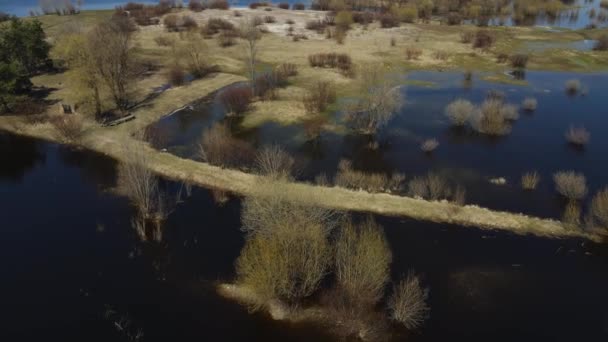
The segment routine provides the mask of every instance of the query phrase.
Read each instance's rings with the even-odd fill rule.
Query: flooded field
[[[331,341],[336,339],[319,327],[274,322],[262,314],[250,315],[245,308],[217,296],[213,286],[218,282],[232,280],[234,262],[243,244],[243,234],[239,229],[240,200],[234,197],[223,206],[217,206],[208,190],[196,189],[177,206],[164,226],[161,241],[140,242],[130,224],[135,211],[125,198],[116,195],[111,190],[115,183],[115,163],[99,155],[2,133],[0,138],[1,164],[11,166],[0,171],[0,220],[3,234],[1,254],[7,265],[0,287],[7,296],[2,336],[8,340],[32,341],[44,338],[56,340],[131,341],[139,333],[142,341],[165,341],[169,338],[238,341]],[[555,240],[521,236],[382,217],[376,218],[384,227],[393,253],[392,278],[397,279],[411,269],[415,269],[430,289],[431,316],[422,329],[408,337],[397,331],[394,340],[441,341],[450,338],[478,341],[497,340],[605,341],[608,336],[608,276],[605,271],[608,264],[608,251],[604,246],[576,240]],[[180,187],[167,182],[163,186],[173,193]]]
[[[525,213],[545,217],[560,218],[566,203],[555,193],[552,175],[559,170],[573,170],[585,174],[591,193],[603,187],[604,176],[608,170],[603,153],[608,147],[608,142],[601,130],[608,122],[603,112],[603,92],[608,86],[606,74],[597,75],[547,72],[527,72],[524,77],[528,85],[510,85],[484,81],[479,74],[468,83],[460,73],[415,72],[408,74],[401,91],[405,102],[401,110],[374,137],[352,133],[345,129],[323,130],[319,136],[310,137],[304,124],[283,126],[271,121],[253,129],[243,128],[238,117],[227,117],[217,95],[185,110],[164,118],[151,127],[161,136],[158,147],[183,157],[198,159],[202,132],[216,122],[228,122],[234,136],[250,143],[257,148],[271,144],[279,144],[297,159],[300,180],[313,180],[315,176],[324,173],[331,178],[335,173],[341,159],[350,159],[355,169],[371,172],[403,172],[409,178],[432,171],[442,174],[455,184],[461,184],[467,188],[467,202],[491,208]],[[502,137],[490,137],[466,128],[453,128],[445,114],[445,107],[458,97],[480,104],[491,90],[504,93],[507,102],[519,106],[526,97],[535,97],[539,103],[535,112],[527,112],[520,108],[520,118],[513,124],[510,134]],[[584,127],[591,133],[591,142],[583,148],[575,147],[567,142],[564,136],[570,126]],[[538,171],[542,180],[535,192],[522,191],[520,182],[521,174],[533,170]],[[584,88],[581,92],[573,97],[565,93],[565,83],[571,79],[579,79]],[[424,153],[419,149],[422,141],[429,138],[437,139],[440,146],[431,154]],[[328,117],[328,127],[345,127],[343,118],[339,110]],[[505,178],[506,185],[491,184],[490,179]]]

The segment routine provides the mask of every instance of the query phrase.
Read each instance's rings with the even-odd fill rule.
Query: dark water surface
[[[608,125],[605,106],[608,87],[608,74],[586,74],[543,72],[527,72],[525,76],[528,86],[489,83],[476,76],[470,84],[465,83],[461,73],[413,72],[407,78],[419,85],[404,85],[401,90],[406,104],[376,136],[377,148],[370,148],[372,137],[349,133],[341,134],[325,131],[316,139],[308,139],[304,126],[299,124],[284,126],[270,122],[253,129],[242,128],[236,118],[225,118],[223,108],[217,96],[194,107],[164,118],[152,126],[162,137],[162,148],[186,158],[198,158],[198,146],[203,130],[215,122],[225,120],[230,122],[234,135],[259,147],[270,144],[280,144],[300,162],[300,179],[311,180],[322,172],[332,177],[341,158],[352,160],[354,168],[372,172],[404,172],[409,179],[432,170],[441,173],[452,182],[464,185],[467,189],[467,202],[496,209],[527,213],[543,217],[561,218],[565,202],[555,194],[552,175],[559,170],[572,170],[583,173],[587,178],[589,188],[593,192],[608,184],[608,158],[608,138],[603,131]],[[538,109],[531,114],[520,110],[520,116],[508,136],[494,138],[478,134],[469,129],[454,129],[444,114],[445,106],[459,97],[480,104],[491,89],[506,93],[506,101],[518,105],[527,97],[535,97],[538,101]],[[567,144],[564,135],[571,125],[584,126],[591,134],[591,143],[583,149],[575,148]],[[519,187],[522,173],[537,169],[543,179],[535,192],[525,192]],[[564,83],[570,79],[579,79],[583,85],[585,95],[569,96],[564,93]],[[426,138],[436,138],[441,144],[431,156],[420,151],[420,143]],[[502,176],[509,182],[504,186],[491,185],[488,180]],[[338,112],[332,120],[341,125],[341,118]]]
[[[330,341],[335,339],[316,327],[273,322],[260,315],[252,315],[238,305],[220,298],[213,292],[213,283],[232,278],[233,264],[244,242],[239,227],[239,199],[233,199],[223,206],[216,206],[207,190],[197,189],[169,217],[162,242],[139,242],[129,223],[133,213],[126,199],[109,192],[115,181],[115,163],[97,154],[0,133],[0,222],[1,234],[0,257],[3,262],[0,290],[3,295],[1,341],[127,341],[125,334],[117,329],[116,322],[132,331],[143,330],[143,341]],[[606,341],[608,337],[608,247],[575,240],[551,240],[391,218],[377,217],[385,228],[393,253],[393,279],[397,279],[411,269],[415,269],[431,289],[431,318],[421,330],[410,336],[399,335],[394,340],[427,341]],[[167,183],[168,189],[175,190],[175,185]]]

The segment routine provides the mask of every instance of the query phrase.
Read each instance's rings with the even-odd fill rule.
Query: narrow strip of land
[[[601,235],[576,229],[570,229],[558,221],[505,212],[495,211],[470,205],[462,207],[446,202],[437,202],[385,194],[374,194],[363,191],[355,191],[337,187],[327,187],[295,182],[278,184],[285,195],[296,201],[312,202],[320,206],[342,210],[374,213],[384,215],[409,217],[414,219],[488,229],[500,229],[519,234],[533,234],[538,236],[556,238],[584,238],[598,242],[603,240]],[[115,127],[94,127],[87,131],[81,142],[84,147],[102,153],[122,162],[127,162],[124,152],[124,144],[145,144],[133,138],[131,133],[136,132],[170,112],[175,108],[185,105],[218,89],[235,82],[242,81],[240,77],[227,74],[219,74],[213,77],[213,82],[202,82],[192,85],[197,91],[179,89],[160,95],[153,105],[136,111],[137,119]],[[146,145],[142,147],[145,152],[148,167],[156,173],[170,179],[184,181],[204,187],[219,189],[242,195],[254,195],[261,180],[259,176],[236,170],[224,169],[209,164],[181,158],[171,154],[157,151]],[[20,127],[11,122],[10,117],[0,117],[0,129],[52,141],[60,141],[54,133],[51,127]]]

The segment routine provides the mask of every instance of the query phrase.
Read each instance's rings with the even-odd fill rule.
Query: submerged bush
[[[521,185],[524,190],[532,190],[536,189],[537,186],[540,181],[540,175],[535,171],[531,171],[533,172],[528,172],[523,174],[521,180]]]
[[[576,173],[573,171],[561,171],[554,174],[553,178],[556,185],[556,189],[558,193],[567,198],[571,200],[579,200],[585,197],[587,193],[586,179],[584,175],[580,173]]]
[[[538,104],[536,99],[528,97],[529,98],[525,98],[522,103],[522,108],[526,111],[531,112],[536,110]]]
[[[566,131],[565,136],[566,140],[571,144],[579,146],[584,146],[589,142],[590,138],[590,133],[583,127],[576,127],[572,126]]]
[[[453,125],[459,126],[463,126],[475,111],[475,107],[470,101],[463,99],[457,99],[449,104],[445,109],[445,113],[451,121]]]
[[[423,152],[428,153],[433,152],[439,145],[439,143],[437,139],[431,138],[432,139],[427,139],[424,141],[422,143],[420,147]]]
[[[595,225],[599,225],[605,229],[608,233],[608,187],[601,190],[593,197],[590,209],[589,210],[589,217],[592,221],[591,223]]]
[[[427,303],[429,290],[421,286],[419,278],[411,272],[405,279],[400,280],[398,284],[394,287],[392,295],[389,300],[389,306],[391,313],[391,318],[397,322],[403,324],[406,328],[411,330],[419,327],[429,317],[430,309]]]
[[[571,79],[566,82],[565,87],[566,93],[570,95],[574,95],[578,93],[581,90],[582,86],[580,81],[576,79]]]
[[[479,132],[485,134],[497,136],[504,135],[510,133],[511,127],[510,120],[517,119],[517,110],[515,106],[505,104],[501,101],[492,99],[483,102],[479,110],[477,110],[472,120],[473,128]]]

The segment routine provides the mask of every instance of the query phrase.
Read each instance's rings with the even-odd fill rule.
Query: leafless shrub
[[[449,104],[446,108],[445,111],[446,116],[448,116],[452,122],[453,125],[458,126],[463,126],[475,111],[475,107],[470,101],[462,99],[457,99]]]
[[[228,10],[230,7],[230,5],[228,1],[226,0],[211,0],[208,4],[209,8],[211,9]]]
[[[66,114],[62,115],[51,116],[49,121],[55,129],[59,134],[61,138],[73,143],[78,142],[81,138],[84,132],[83,125],[83,120],[79,115],[75,114]]]
[[[531,172],[527,172],[522,175],[521,181],[521,185],[524,190],[532,190],[536,189],[537,186],[540,181],[540,176],[537,171],[533,171]]]
[[[475,37],[475,33],[471,31],[465,31],[460,34],[461,39],[461,43],[467,44],[472,43]]]
[[[587,195],[587,190],[586,179],[584,175],[580,173],[576,173],[572,171],[561,171],[554,174],[553,178],[556,185],[556,191],[565,197],[571,200],[579,200],[583,198]]]
[[[305,5],[301,3],[295,3],[292,5],[292,9],[295,10],[305,10]]]
[[[356,23],[363,25],[367,25],[371,24],[374,20],[374,13],[373,13],[369,11],[356,11],[352,13],[353,21]]]
[[[239,87],[234,87],[227,89],[221,93],[220,98],[221,103],[226,107],[227,111],[236,114],[242,114],[248,110],[253,97],[252,90],[248,87],[243,86]]]
[[[188,6],[189,9],[194,12],[199,12],[203,11],[206,7],[200,0],[190,0]]]
[[[162,35],[163,36],[158,36],[154,38],[155,43],[159,46],[168,47],[166,46],[171,46],[174,44],[174,40],[171,37]]]
[[[538,102],[537,101],[535,98],[531,98],[529,96],[527,99],[526,97],[522,103],[522,107],[525,111],[530,112],[532,112],[536,110]]]
[[[566,82],[565,87],[566,93],[570,95],[574,95],[581,91],[582,86],[580,81],[576,79],[571,79]]]
[[[234,17],[242,17],[242,13],[239,11],[235,10],[233,13]]]
[[[336,40],[336,43],[341,45],[344,44],[347,34],[346,30],[340,29],[341,28],[336,28],[334,35],[334,39]]]
[[[226,34],[225,32],[221,32],[217,37],[218,43],[218,45],[224,48],[232,46],[236,44],[236,41],[232,34]]]
[[[444,61],[448,60],[450,55],[449,52],[441,50],[440,51],[436,51],[432,54],[435,59]]]
[[[526,54],[517,54],[510,56],[509,61],[510,59],[511,65],[514,69],[515,68],[525,69],[527,65],[529,58],[530,57]]]
[[[464,206],[466,202],[466,190],[463,186],[459,185],[457,185],[455,190],[454,193],[452,200],[453,203],[459,206]]]
[[[167,82],[173,86],[180,86],[184,84],[185,80],[186,74],[182,66],[176,64],[171,67],[167,72]]]
[[[308,56],[309,63],[311,67],[337,68],[344,74],[348,76],[352,74],[352,70],[353,66],[351,58],[348,54],[326,53],[316,53]]]
[[[390,13],[384,13],[379,16],[379,18],[380,24],[382,28],[387,28],[398,27],[400,24],[399,18],[396,16]]]
[[[430,312],[430,308],[426,302],[428,299],[429,290],[421,286],[419,278],[414,273],[409,273],[407,277],[403,279],[394,287],[393,294],[389,300],[389,307],[391,311],[391,318],[396,321],[404,325],[406,328],[411,330],[420,327],[429,316]]]
[[[355,225],[351,220],[347,220],[342,226],[335,244],[335,272],[338,285],[351,302],[360,302],[364,305],[375,305],[383,296],[385,287],[389,280],[390,274],[390,264],[392,260],[392,254],[382,228],[372,218]]]
[[[405,51],[406,56],[407,60],[416,60],[422,55],[422,51],[420,48],[412,47],[407,47]]]
[[[283,63],[278,66],[276,70],[278,72],[286,77],[290,77],[297,76],[298,72],[297,67],[297,65],[292,63]]]
[[[276,23],[276,18],[273,16],[265,16],[264,18],[264,22],[267,23]]]
[[[593,225],[598,225],[608,232],[608,188],[605,188],[596,193],[592,200],[591,205],[589,209],[589,217]]]
[[[396,38],[395,37],[391,37],[390,41],[390,45],[391,47],[395,47],[397,44]]]
[[[257,153],[255,160],[256,169],[261,174],[276,179],[291,179],[294,163],[294,159],[278,145],[265,146],[261,151]]]
[[[486,49],[490,47],[494,44],[495,40],[494,36],[488,31],[486,30],[479,30],[475,32],[475,35],[473,43],[473,47],[478,48]]]
[[[309,89],[307,93],[303,98],[303,103],[305,108],[308,113],[320,113],[326,110],[328,105],[336,100],[336,95],[334,87],[331,83],[324,81],[318,81],[315,86]]]
[[[392,191],[399,192],[403,189],[404,183],[406,178],[405,174],[397,172],[393,173],[388,181],[387,188]]]
[[[607,51],[608,49],[608,34],[604,34],[599,37],[594,47],[594,50],[599,51]]]
[[[583,146],[589,143],[590,137],[590,133],[583,127],[576,127],[572,126],[566,131],[565,136],[566,140],[571,144],[579,146]]]
[[[509,120],[518,112],[512,106],[508,107],[501,101],[492,99],[484,101],[479,110],[475,111],[475,115],[471,119],[473,128],[479,132],[485,134],[498,136],[510,133],[511,127]]]
[[[388,189],[388,184],[389,180],[385,174],[377,173],[367,173],[355,170],[351,168],[350,163],[347,164],[343,163],[340,166],[335,178],[335,184],[338,186],[351,189],[358,190],[362,189],[374,193],[382,192]]]
[[[327,27],[327,23],[325,21],[319,20],[313,20],[306,22],[306,26],[305,24],[306,29],[310,30],[315,31],[318,33],[323,33]]]
[[[435,200],[449,198],[452,193],[448,183],[446,179],[438,174],[430,172],[424,177],[417,176],[408,183],[408,195],[412,197],[419,197],[424,199]]]
[[[279,8],[287,10],[290,6],[289,3],[285,2],[281,2],[283,3],[279,3],[278,6]]]
[[[205,161],[211,164],[223,167],[234,167],[241,166],[245,163],[249,162],[255,154],[253,148],[245,142],[232,137],[228,125],[217,123],[205,130],[202,135],[199,149],[201,158]]]
[[[562,217],[562,221],[571,227],[574,226],[574,227],[578,226],[581,222],[580,217],[581,219],[581,208],[579,204],[575,201],[569,201],[566,205]]]
[[[229,21],[221,18],[216,18],[214,17],[209,19],[203,28],[203,34],[207,34],[212,35],[218,33],[223,30],[226,31],[235,31],[236,27]]]
[[[422,151],[426,153],[430,153],[434,151],[439,145],[439,143],[437,139],[433,138],[429,139],[427,139],[423,141],[420,147]]]
[[[486,100],[497,101],[503,103],[504,103],[505,99],[506,99],[506,95],[504,91],[502,91],[494,89],[490,89],[486,94]]]

